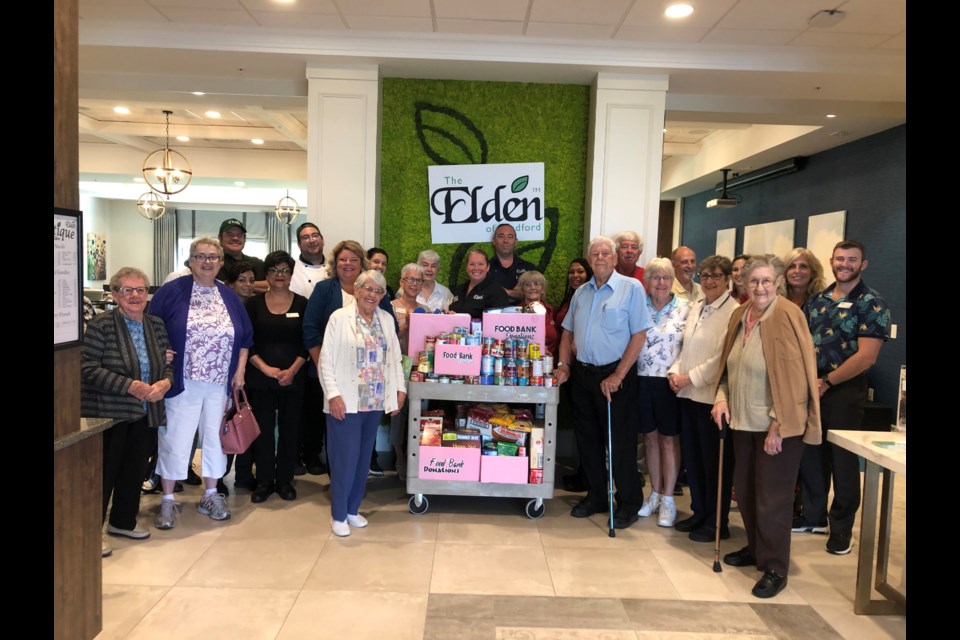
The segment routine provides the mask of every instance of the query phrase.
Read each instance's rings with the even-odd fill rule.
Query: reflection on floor
[[[841,558],[824,552],[825,535],[794,534],[789,585],[776,599],[761,602],[749,593],[759,574],[754,570],[723,566],[722,573],[713,573],[713,545],[691,542],[685,534],[658,527],[653,516],[610,538],[603,514],[577,520],[568,513],[580,496],[557,490],[541,520],[529,520],[523,513],[523,502],[515,499],[431,496],[429,512],[418,517],[408,513],[405,486],[390,471],[384,478],[371,478],[361,511],[371,524],[342,539],[330,534],[328,476],[297,477],[298,500],[284,503],[276,494],[260,505],[251,504],[248,491],[237,490],[227,499],[234,517],[217,523],[195,511],[202,490],[189,486],[179,495],[183,511],[178,528],[162,532],[152,527],[159,496],[144,496],[139,522],[153,533],[146,542],[109,537],[114,555],[103,560],[103,631],[97,638],[235,640],[317,638],[597,639],[700,638],[882,639],[907,637],[905,616],[857,616],[852,613],[858,549]],[[896,585],[905,547],[905,479],[897,478],[891,560]],[[731,539],[722,542],[721,553],[737,550],[746,542],[736,507],[731,513]],[[688,512],[689,494],[677,499],[681,519]]]

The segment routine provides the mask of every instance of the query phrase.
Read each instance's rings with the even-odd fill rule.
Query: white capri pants
[[[193,438],[199,426],[199,442],[202,454],[202,478],[221,478],[226,472],[226,456],[222,451],[219,434],[227,399],[226,390],[223,385],[184,379],[184,392],[165,400],[167,425],[158,428],[158,458],[156,471],[163,479],[174,480],[186,479],[193,452]]]

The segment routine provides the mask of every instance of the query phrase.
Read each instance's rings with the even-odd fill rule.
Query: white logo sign
[[[544,236],[544,163],[516,163],[512,164],[452,165],[428,167],[429,187],[429,207],[431,218],[432,242],[436,244],[490,241],[496,227],[504,222],[514,226],[518,240],[542,240]]]

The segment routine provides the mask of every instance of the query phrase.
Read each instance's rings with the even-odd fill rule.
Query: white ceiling
[[[196,185],[227,190],[236,179],[264,187],[304,189],[306,182],[307,64],[378,64],[382,76],[589,84],[598,72],[666,75],[669,79],[662,187],[666,198],[688,195],[718,183],[721,167],[745,172],[795,155],[808,155],[902,124],[906,118],[906,0],[687,0],[696,10],[688,19],[677,23],[662,16],[666,2],[655,0],[300,0],[288,5],[269,0],[80,0],[80,107],[81,177],[84,191],[113,197],[110,185],[122,184],[124,197],[136,198],[144,186],[131,184],[146,153],[163,145],[163,109],[172,110],[170,136],[189,135],[191,141],[171,145],[193,160]],[[845,12],[842,21],[829,28],[810,27],[809,18],[828,8]],[[130,108],[130,115],[114,114],[117,104]],[[209,109],[221,112],[219,120],[204,115]]]

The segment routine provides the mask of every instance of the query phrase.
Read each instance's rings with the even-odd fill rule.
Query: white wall
[[[141,269],[150,277],[153,272],[153,223],[139,215],[135,202],[120,200],[108,200],[111,232],[108,242],[108,276],[123,267],[135,267]]]
[[[82,212],[82,223],[84,254],[83,261],[84,288],[100,289],[105,280],[88,280],[86,251],[88,234],[95,233],[103,235],[107,241],[107,278],[111,273],[111,254],[112,244],[110,239],[111,223],[109,212],[109,205],[110,201],[81,194],[80,199],[80,208]]]

